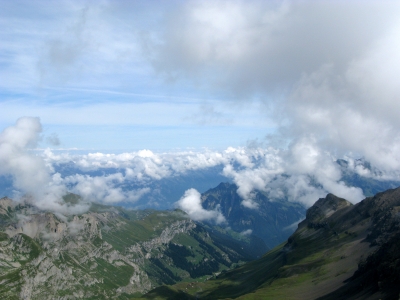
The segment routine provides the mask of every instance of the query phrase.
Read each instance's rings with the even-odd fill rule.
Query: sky
[[[16,190],[32,194],[34,189],[29,182],[35,168],[43,171],[35,186],[46,186],[42,195],[59,195],[73,185],[78,192],[78,177],[73,179],[53,171],[58,158],[74,163],[90,158],[90,165],[95,161],[89,154],[98,153],[98,166],[105,162],[117,164],[122,155],[132,157],[119,178],[108,179],[110,183],[129,178],[129,170],[139,170],[133,162],[139,159],[142,167],[151,161],[172,177],[174,168],[171,164],[201,157],[222,157],[220,161],[224,174],[239,186],[238,192],[243,194],[244,204],[252,208],[251,193],[254,188],[272,191],[271,184],[276,175],[291,174],[293,199],[303,197],[308,205],[326,192],[335,192],[358,201],[364,196],[357,187],[344,186],[338,169],[333,163],[337,158],[364,159],[380,172],[379,178],[397,178],[400,167],[400,87],[398,80],[400,73],[400,1],[97,1],[0,1],[0,160],[3,164],[0,175],[11,176]],[[119,202],[111,199],[137,199],[145,186],[130,196],[117,187],[114,195],[93,195],[88,186],[86,195],[104,202]],[[240,153],[249,160],[242,165],[230,153]],[[370,170],[353,164],[360,174],[372,176]],[[198,194],[188,189],[187,195],[198,202]],[[94,176],[85,178],[86,185],[94,184]],[[319,189],[310,188],[312,179],[318,183]],[[24,172],[28,159],[32,170]]]

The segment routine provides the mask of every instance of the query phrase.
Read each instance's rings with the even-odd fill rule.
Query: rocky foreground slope
[[[269,252],[260,259],[249,263],[220,275],[215,279],[202,283],[180,283],[173,286],[162,286],[148,293],[142,299],[325,299],[399,299],[400,293],[400,187],[368,198],[355,205],[331,194],[319,200],[307,211],[306,219],[299,224],[297,230],[286,242]]]
[[[230,267],[236,263],[254,258],[259,254],[250,239],[238,235],[236,240],[223,229],[208,228],[192,221],[182,211],[136,211],[93,204],[87,213],[71,215],[41,211],[32,205],[25,203],[18,203],[3,197],[0,201],[0,299],[129,299],[136,295],[140,295],[162,284],[171,284],[184,280],[192,281],[212,275]],[[71,196],[66,205],[73,205],[79,200]]]

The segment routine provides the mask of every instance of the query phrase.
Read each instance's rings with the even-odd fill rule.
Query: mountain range
[[[280,299],[339,299],[343,298],[390,299],[398,296],[399,266],[400,190],[389,190],[355,204],[330,194],[320,199],[306,211],[303,205],[282,200],[271,201],[263,191],[254,191],[253,200],[257,205],[257,210],[243,206],[235,185],[230,183],[222,183],[201,195],[202,207],[208,210],[219,210],[227,220],[223,225],[193,221],[181,210],[138,210],[88,203],[90,209],[83,213],[58,213],[41,210],[28,201],[17,202],[5,197],[0,200],[0,297],[7,299],[128,299],[136,297],[147,299]],[[62,199],[65,207],[73,208],[86,203],[78,195],[70,194]],[[299,224],[296,232],[294,225]]]
[[[90,210],[82,214],[68,215],[40,210],[28,203],[19,203],[7,198],[1,198],[0,206],[0,297],[4,299],[128,299],[135,295],[139,295],[163,284],[171,284],[182,281],[204,279],[240,263],[253,259],[262,254],[256,249],[266,250],[259,247],[259,241],[222,228],[213,228],[194,222],[182,211],[127,210],[122,208],[92,204]],[[70,195],[65,199],[68,203],[81,201],[76,195]]]
[[[320,199],[307,211],[305,220],[299,223],[297,230],[283,243],[267,253],[261,258],[243,265],[204,282],[180,283],[173,286],[162,286],[146,294],[142,299],[318,299],[322,300],[339,299],[399,299],[400,293],[400,188],[384,191],[353,205],[348,201],[330,194]]]
[[[248,232],[255,236],[261,238],[270,249],[287,239],[293,232],[297,223],[304,219],[305,215],[306,209],[302,204],[281,200],[270,201],[264,192],[258,191],[254,191],[252,201],[257,205],[256,209],[247,207],[241,204],[243,200],[238,194],[236,185],[228,183],[220,183],[218,186],[203,193],[201,197],[203,207],[208,210],[214,210],[218,209],[226,219],[229,225],[234,231],[241,232]]]
[[[182,210],[134,210],[91,203],[89,211],[79,214],[64,214],[41,210],[28,201],[17,202],[5,197],[0,200],[0,296],[9,299],[74,299],[78,298],[91,299],[106,299],[110,298],[127,299],[134,296],[139,296],[158,286],[180,282],[202,281],[231,268],[262,256],[270,247],[275,246],[282,235],[291,233],[290,229],[283,228],[304,216],[304,207],[298,204],[279,202],[269,202],[261,192],[256,192],[255,201],[259,202],[259,210],[250,210],[241,205],[242,200],[236,192],[237,186],[227,183],[222,183],[202,195],[204,209],[213,209],[217,205],[222,209],[228,221],[220,227],[210,223],[193,222]],[[64,205],[73,208],[85,204],[78,195],[70,194],[63,198]]]

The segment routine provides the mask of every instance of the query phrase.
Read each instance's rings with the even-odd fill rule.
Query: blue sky
[[[49,145],[43,138],[42,147],[115,150],[210,148],[222,150],[229,146],[245,146],[254,140],[264,142],[266,135],[290,131],[290,138],[303,134],[295,132],[298,128],[282,128],[289,123],[304,122],[301,111],[288,112],[292,107],[296,109],[312,101],[305,98],[304,90],[311,81],[314,91],[326,83],[334,89],[316,97],[326,98],[326,106],[311,107],[314,111],[327,108],[340,101],[345,108],[364,105],[367,109],[354,111],[364,118],[375,108],[376,99],[366,103],[365,99],[346,99],[357,89],[362,93],[379,93],[383,90],[393,95],[397,90],[385,73],[392,66],[387,64],[397,53],[380,53],[383,44],[395,47],[392,40],[397,33],[399,3],[370,1],[363,4],[356,1],[349,3],[341,2],[238,1],[1,1],[0,90],[0,127],[5,128],[22,116],[40,117],[44,135],[58,135],[60,145]],[[377,78],[369,78],[364,74],[375,70],[375,63],[384,68]],[[378,82],[377,86],[368,91],[368,79]],[[389,94],[386,110],[391,109],[394,101]],[[335,81],[345,81],[343,86],[334,87]],[[340,90],[344,91],[343,95],[332,95]]]
[[[112,166],[129,156],[126,171],[102,180],[113,190],[110,182],[131,180],[128,169],[137,170],[164,170],[160,174],[171,177],[174,172],[165,170],[167,166],[196,163],[198,169],[220,166],[227,177],[238,185],[238,189],[251,207],[251,192],[254,188],[271,191],[271,180],[277,174],[290,174],[294,179],[289,183],[293,199],[303,198],[309,204],[327,191],[358,200],[363,196],[359,189],[343,185],[338,167],[333,163],[337,158],[357,159],[361,157],[382,173],[371,172],[355,162],[351,167],[364,177],[379,174],[379,179],[398,178],[400,167],[400,87],[398,80],[400,73],[400,3],[396,1],[181,1],[82,1],[74,0],[52,1],[0,1],[0,175],[13,175],[16,192],[33,193],[31,179],[37,169],[43,172],[35,186],[43,186],[43,195],[60,195],[72,181],[76,188],[95,190],[96,180],[90,177],[69,178],[54,171],[54,165],[63,162],[75,163],[88,160],[77,155],[100,152],[101,156],[76,168],[94,168],[102,163]],[[138,199],[134,194],[125,195],[115,186],[116,199]],[[87,193],[99,201],[114,201],[108,195]],[[314,179],[322,188],[317,191],[309,185]],[[225,158],[210,164],[207,160],[214,157]],[[142,149],[152,150],[151,155],[143,157]],[[32,149],[36,149],[40,156],[32,156]],[[56,156],[61,152],[69,157]]]
[[[22,116],[40,117],[45,135],[58,134],[61,148],[119,150],[195,148],[209,147],[220,149],[233,145],[245,145],[248,140],[263,137],[274,130],[275,124],[260,113],[260,104],[236,101],[227,93],[210,88],[208,81],[198,82],[194,79],[157,71],[143,40],[161,33],[169,15],[179,10],[183,3],[169,3],[155,2],[148,4],[142,1],[49,1],[1,1],[1,33],[0,63],[2,67],[0,93],[1,128],[15,123],[16,119]],[[42,147],[55,145],[47,145],[43,140]]]

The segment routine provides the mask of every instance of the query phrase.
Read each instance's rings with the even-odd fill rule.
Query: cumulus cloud
[[[91,176],[78,174],[66,177],[63,182],[69,187],[71,191],[81,196],[86,200],[93,202],[100,202],[108,204],[112,204],[124,202],[134,202],[151,190],[148,188],[131,189],[129,190],[123,189],[122,185],[126,179],[120,172],[108,175],[102,176]]]
[[[217,210],[206,210],[202,207],[201,202],[201,194],[197,190],[192,188],[187,190],[180,200],[176,202],[176,206],[186,212],[193,220],[200,221],[213,221],[217,224],[220,224],[226,222],[225,217]]]
[[[248,229],[246,230],[241,232],[241,234],[246,236],[247,235],[251,235],[253,231],[251,230],[253,229]]]
[[[400,123],[397,113],[399,109],[399,86],[396,80],[400,71],[399,39],[400,25],[398,18],[400,7],[398,2],[375,2],[361,3],[294,1],[262,2],[258,1],[222,1],[193,1],[177,7],[174,12],[166,14],[165,30],[157,32],[157,38],[147,40],[147,48],[151,53],[151,62],[158,72],[175,81],[188,80],[202,84],[212,92],[248,103],[257,99],[266,105],[266,117],[273,119],[277,125],[277,133],[268,137],[267,142],[281,141],[281,149],[268,149],[258,157],[243,155],[243,160],[238,156],[224,161],[224,175],[232,179],[238,186],[238,193],[244,200],[242,205],[253,206],[252,191],[258,189],[267,192],[272,197],[287,197],[310,205],[319,197],[329,191],[353,201],[358,201],[364,197],[360,188],[347,186],[340,181],[341,175],[336,159],[342,157],[362,157],[384,173],[374,172],[360,165],[353,166],[358,175],[397,179],[400,162]],[[234,163],[242,163],[242,168],[238,168]]]
[[[90,204],[86,201],[76,205],[64,203],[63,196],[69,192],[73,192],[81,196],[84,200],[96,202],[109,203],[134,202],[150,191],[148,187],[129,189],[123,185],[132,177],[131,172],[136,172],[136,178],[141,179],[144,175],[151,179],[157,179],[167,175],[160,164],[160,160],[149,150],[141,150],[132,158],[138,158],[142,160],[130,162],[136,170],[130,172],[128,167],[125,175],[119,172],[107,175],[99,176],[80,174],[71,175],[54,172],[55,165],[61,161],[71,163],[71,157],[65,154],[56,155],[47,148],[41,157],[30,150],[36,147],[41,138],[42,127],[39,118],[23,117],[17,120],[16,124],[5,129],[0,135],[0,175],[12,175],[13,185],[17,195],[27,197],[39,208],[47,209],[63,213],[82,213],[88,209]],[[133,157],[125,154],[119,156],[96,153],[84,157],[79,157],[75,163],[76,167],[86,170],[97,170],[101,168],[115,168]]]
[[[291,140],[300,139],[303,144],[305,137],[315,138],[321,151],[329,149],[331,153],[341,154],[352,152],[364,157],[380,167],[394,170],[400,167],[400,152],[399,119],[396,113],[399,109],[399,86],[395,79],[400,72],[400,56],[398,52],[400,24],[397,17],[400,10],[398,3],[387,2],[383,5],[373,2],[362,5],[357,3],[277,1],[272,3],[262,2],[193,1],[179,8],[159,38],[164,42],[154,46],[153,65],[161,72],[179,78],[180,74],[195,81],[202,80],[213,90],[219,87],[246,101],[255,96],[263,99],[276,114],[269,115],[279,124],[279,133],[285,138]],[[212,71],[218,74],[217,78],[209,76]]]
[[[289,124],[282,126],[282,132],[287,138],[296,139],[310,137],[318,141],[318,146],[323,149],[328,149],[332,153],[343,154],[350,151],[358,154],[379,167],[388,170],[397,170],[400,165],[400,158],[398,150],[400,146],[400,137],[398,133],[400,126],[398,119],[394,118],[393,111],[397,111],[398,105],[395,92],[389,96],[387,87],[382,85],[380,96],[378,91],[369,91],[370,86],[359,87],[360,81],[356,83],[350,81],[343,75],[334,74],[332,70],[333,66],[326,66],[321,70],[303,77],[285,104],[281,107],[282,113],[289,120]],[[393,69],[387,69],[387,73],[393,72]],[[371,69],[369,73],[374,73]],[[398,67],[394,64],[393,68]]]
[[[300,202],[308,206],[312,205],[318,198],[325,196],[328,191],[342,197],[354,202],[360,201],[364,196],[361,189],[357,187],[350,187],[341,182],[342,173],[337,163],[335,158],[326,153],[317,147],[310,141],[305,141],[292,144],[287,150],[279,150],[272,148],[260,150],[263,148],[258,149],[256,158],[251,156],[251,149],[248,150],[249,158],[256,162],[254,167],[250,168],[236,168],[231,164],[227,164],[223,170],[224,175],[232,179],[238,187],[237,193],[244,199],[242,203],[245,207],[256,208],[257,206],[253,199],[255,190],[266,192],[271,200],[278,199],[287,199],[290,201]]]
[[[55,209],[61,208],[60,201],[66,192],[65,187],[60,182],[59,174],[51,174],[51,170],[47,166],[44,160],[40,157],[28,151],[29,148],[35,147],[40,139],[40,135],[42,128],[39,118],[23,117],[16,121],[15,125],[6,128],[0,135],[0,174],[12,176],[15,189],[22,194],[27,194],[32,197],[36,205],[41,208],[46,208]]]
[[[239,95],[285,89],[298,80],[302,73],[310,73],[318,69],[321,65],[332,62],[343,68],[355,57],[359,56],[375,40],[382,36],[397,18],[399,7],[398,3],[391,2],[384,5],[376,2],[360,3],[277,1],[272,2],[254,1],[231,1],[222,0],[213,2],[191,1],[176,7],[174,11],[168,11],[163,30],[158,32],[157,38],[152,40],[151,47],[147,44],[146,50],[151,52],[155,69],[172,77],[187,76],[215,87],[222,87]]]
[[[398,18],[400,6],[396,1],[341,2],[333,1],[236,1],[218,0],[147,4],[110,1],[93,2],[67,1],[43,8],[29,2],[24,3],[32,11],[41,10],[41,23],[20,11],[17,4],[3,4],[3,18],[6,25],[1,48],[7,55],[1,58],[4,65],[1,84],[4,90],[27,88],[27,82],[37,82],[39,77],[45,87],[65,80],[72,82],[63,92],[86,91],[108,92],[112,89],[125,92],[134,77],[138,83],[130,91],[149,86],[154,74],[148,64],[169,83],[173,82],[186,91],[193,88],[200,91],[201,98],[235,99],[246,104],[257,101],[265,106],[265,118],[274,119],[282,138],[292,140],[311,137],[317,140],[318,147],[338,156],[350,153],[364,157],[381,168],[394,170],[399,167],[399,121],[396,113],[399,109],[397,76],[400,70],[398,53],[400,24]],[[131,106],[99,103],[74,110],[69,105],[61,106],[65,115],[72,116],[65,123],[75,122],[133,124],[128,121],[141,119],[142,124],[161,125],[166,122],[162,115],[173,115],[168,122],[175,126],[183,124],[175,121],[178,109],[180,116],[194,116],[192,121],[209,124],[226,124],[240,118],[226,113],[232,102],[224,107],[220,101],[200,102],[198,113],[191,111],[187,115],[180,108],[183,103],[167,104],[160,102]],[[54,107],[32,106],[57,124]],[[4,111],[20,111],[20,105],[9,102]],[[114,111],[105,118],[104,111]],[[168,83],[161,94],[170,89]],[[186,102],[195,101],[188,97]]]

